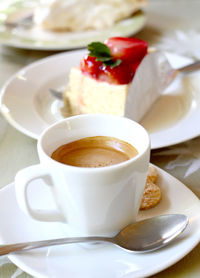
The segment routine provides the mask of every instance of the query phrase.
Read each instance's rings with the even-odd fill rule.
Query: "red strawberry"
[[[103,63],[95,60],[95,57],[87,56],[85,56],[81,61],[80,67],[82,72],[100,81],[102,81],[107,82],[111,84],[127,84],[131,82],[137,68],[139,64],[139,62],[138,62],[134,64],[127,62],[123,61],[119,66],[113,67],[103,65]]]
[[[92,57],[87,55],[81,60],[80,67],[80,68],[82,72],[91,76],[94,78],[98,78],[99,71],[103,64],[101,63],[103,62],[96,61],[96,57]]]
[[[113,84],[127,84],[131,82],[135,73],[137,68],[144,57],[147,53],[147,42],[134,38],[114,37],[107,40],[106,42],[108,50],[106,49],[104,44],[98,42],[90,44],[88,49],[90,52],[90,54],[84,57],[81,61],[80,67],[82,72],[100,81],[104,81]],[[109,51],[109,47],[111,51],[111,55],[109,57]],[[98,57],[99,61],[96,61]],[[117,63],[118,60],[121,63]]]
[[[133,65],[125,62],[123,62],[118,66],[113,68],[109,66],[104,67],[99,73],[98,78],[99,81],[103,81],[107,82],[111,84],[127,84],[131,82],[133,77],[135,73],[135,70],[133,70],[132,66]]]
[[[116,58],[117,58],[131,62],[141,61],[143,58],[147,53],[148,44],[145,41],[135,38],[117,37],[113,37],[106,40],[105,43],[110,49],[111,51],[111,55]]]

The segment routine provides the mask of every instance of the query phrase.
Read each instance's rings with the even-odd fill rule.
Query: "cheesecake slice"
[[[128,93],[128,85],[122,85],[110,84],[106,82],[99,81],[87,75],[83,74],[80,68],[75,67],[71,69],[69,79],[69,84],[64,94],[64,101],[68,108],[70,115],[93,113],[111,114],[123,116],[127,93]]]
[[[122,116],[124,115],[125,106],[130,82],[132,81],[137,68],[144,57],[147,53],[147,43],[141,40],[134,38],[129,38],[115,37],[107,40],[104,44],[96,42],[89,45],[88,48],[90,52],[82,59],[79,67],[73,67],[70,72],[68,85],[64,93],[63,97],[65,105],[71,115],[90,113],[95,113],[112,114]]]

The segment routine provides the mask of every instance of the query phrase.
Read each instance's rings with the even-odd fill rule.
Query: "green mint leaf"
[[[102,57],[104,56],[98,57],[94,56],[92,57],[96,57],[96,61],[102,61],[103,62],[110,61],[113,59],[109,57]],[[90,54],[90,56],[91,56],[91,55]]]
[[[107,67],[108,65],[112,68],[113,68],[121,64],[122,60],[120,59],[116,59],[118,60],[113,60],[105,61],[104,63]]]
[[[96,61],[102,61],[105,66],[109,66],[112,68],[113,68],[119,65],[122,61],[119,59],[115,60],[111,55],[111,52],[109,47],[104,44],[100,42],[92,42],[92,43],[88,45],[89,55],[89,56],[96,57]]]
[[[100,42],[92,42],[92,43],[88,45],[88,49],[90,53],[90,56],[94,56],[98,58],[103,57],[110,57],[111,59],[111,53],[109,47],[104,44]]]

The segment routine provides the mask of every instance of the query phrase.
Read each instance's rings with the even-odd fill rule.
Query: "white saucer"
[[[81,245],[69,245],[45,248],[13,255],[9,255],[10,260],[23,270],[28,273],[38,278],[58,278],[62,277],[85,278],[129,278],[146,277],[154,274],[172,265],[189,253],[200,241],[200,201],[186,186],[176,179],[162,170],[158,169],[159,176],[158,181],[162,191],[162,200],[156,207],[147,211],[140,212],[138,219],[146,218],[157,215],[172,213],[182,213],[188,215],[190,221],[188,226],[178,239],[166,247],[155,252],[140,254],[126,252],[113,245],[98,245],[92,248],[87,248]],[[0,191],[0,220],[1,224],[0,235],[0,243],[2,244],[43,239],[48,238],[62,237],[61,224],[37,222],[29,218],[21,212],[16,202],[14,188],[14,184],[11,184]],[[43,208],[52,204],[52,199],[48,189],[41,186],[41,181],[33,181],[30,197],[33,204]]]
[[[127,19],[122,20],[118,22],[111,27],[100,31],[71,32],[54,32],[46,31],[39,27],[34,25],[30,28],[26,29],[18,27],[19,28],[6,28],[3,19],[8,17],[6,16],[12,12],[15,13],[21,12],[21,9],[30,10],[37,4],[38,0],[29,1],[28,6],[25,0],[12,0],[14,1],[1,0],[0,7],[1,18],[0,19],[0,42],[6,45],[21,48],[27,49],[44,50],[64,50],[85,47],[92,41],[103,41],[109,37],[114,36],[129,36],[135,34],[141,30],[146,23],[147,18],[144,12],[140,12],[135,14],[131,17]]]
[[[11,125],[27,135],[37,139],[43,130],[51,124],[63,118],[60,110],[63,105],[63,102],[50,95],[48,88],[64,89],[66,85],[69,72],[72,66],[78,65],[86,50],[77,50],[79,51],[68,52],[55,55],[38,61],[24,68],[18,72],[8,80],[2,89],[0,100],[0,110]],[[150,134],[152,149],[159,148],[179,143],[193,138],[200,135],[200,127],[199,123],[200,115],[200,86],[199,81],[200,75],[200,71],[196,71],[195,73],[178,78],[169,87],[166,94],[160,97],[158,101],[153,106],[150,112],[146,115],[144,120],[141,122]],[[191,62],[189,59],[173,54],[168,53],[167,56],[173,67],[178,67]]]

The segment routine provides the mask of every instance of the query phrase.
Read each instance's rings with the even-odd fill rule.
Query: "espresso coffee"
[[[105,136],[96,136],[94,137],[88,137],[78,140],[69,143],[61,146],[54,151],[51,156],[53,159],[64,164],[73,166],[82,167],[92,167],[94,168],[99,167],[103,167],[120,163],[128,160],[138,154],[138,151],[130,144],[126,142],[116,138]]]

